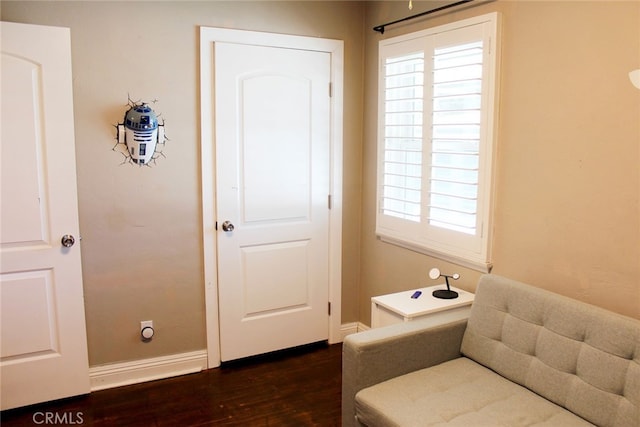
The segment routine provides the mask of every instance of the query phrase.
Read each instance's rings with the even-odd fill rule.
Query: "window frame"
[[[379,41],[379,48],[377,156],[376,235],[383,241],[483,272],[491,271],[491,248],[493,221],[494,185],[498,107],[500,16],[498,12],[483,15]],[[462,44],[474,40],[483,40],[482,82],[477,206],[476,213],[476,233],[472,235],[429,225],[426,216],[429,200],[429,180],[431,169],[431,121],[433,105],[431,69],[430,61],[435,50],[452,44],[443,40],[458,40],[455,44]],[[385,96],[386,84],[385,63],[386,59],[423,51],[425,60],[423,89],[422,152],[421,220],[416,222],[383,214],[385,152]]]

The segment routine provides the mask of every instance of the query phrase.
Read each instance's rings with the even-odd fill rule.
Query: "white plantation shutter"
[[[488,272],[490,265],[489,249],[490,235],[495,83],[497,60],[497,14],[494,13],[448,25],[386,40],[380,42],[378,202],[376,232],[384,240]]]
[[[430,196],[428,220],[431,225],[473,235],[477,233],[478,188],[479,178],[478,174],[480,137],[482,74],[482,41],[469,43],[435,50],[433,56],[432,97],[433,101],[431,143],[431,175],[429,191]]]
[[[384,214],[420,223],[421,216],[422,153],[424,54],[422,52],[385,59],[385,95],[383,182],[383,198],[382,207]]]

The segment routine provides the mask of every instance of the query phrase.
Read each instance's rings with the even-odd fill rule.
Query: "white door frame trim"
[[[331,56],[331,139],[330,143],[331,157],[331,206],[329,222],[329,301],[331,308],[329,319],[329,343],[342,342],[341,320],[342,234],[343,130],[343,77],[344,41],[338,40],[209,27],[200,27],[200,80],[201,110],[201,158],[204,274],[207,348],[208,368],[220,366],[220,339],[218,307],[217,252],[215,181],[215,149],[214,52],[216,42],[224,42],[328,52]]]

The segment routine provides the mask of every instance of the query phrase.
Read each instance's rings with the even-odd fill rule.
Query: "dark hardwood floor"
[[[223,367],[189,375],[100,391],[86,395],[2,412],[0,420],[2,427],[43,425],[52,425],[54,421],[67,421],[66,425],[101,426],[302,426],[340,426],[341,368],[341,344],[331,345],[321,343],[224,364]],[[47,415],[52,423],[47,423]]]

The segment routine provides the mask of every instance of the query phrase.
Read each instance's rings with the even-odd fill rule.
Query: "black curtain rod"
[[[387,26],[395,24],[420,17],[437,12],[450,8],[458,6],[472,1],[474,0],[461,0],[456,2],[436,8],[417,14],[394,21],[383,24],[373,27],[373,30],[384,34],[385,28]]]

